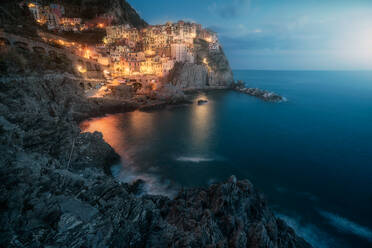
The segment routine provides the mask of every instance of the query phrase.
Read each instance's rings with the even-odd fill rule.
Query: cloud
[[[244,50],[292,50],[312,51],[313,50],[327,50],[334,47],[331,46],[329,41],[332,37],[328,37],[326,31],[313,32],[313,26],[305,23],[312,23],[306,18],[293,22],[287,22],[279,24],[271,23],[258,26],[251,24],[247,24],[239,23],[230,27],[220,26],[212,26],[211,28],[217,32],[225,49]]]
[[[223,3],[219,3],[215,2],[212,4],[208,6],[208,9],[211,13],[216,14],[223,18],[229,19],[234,18],[236,18],[242,14],[244,10],[245,10],[249,7],[250,1],[251,0],[232,0]]]
[[[326,5],[323,11],[319,11],[318,7],[314,8],[310,7],[306,9],[295,7],[284,12],[281,6],[267,8],[268,5],[260,5],[256,2],[251,2],[251,7],[248,1],[234,1],[230,3],[219,0],[214,0],[214,4],[209,6],[209,11],[216,17],[225,19],[216,23],[210,28],[217,32],[224,49],[234,67],[245,68],[250,68],[256,64],[269,64],[264,68],[281,68],[286,65],[284,69],[330,69],[334,70],[357,69],[371,69],[372,62],[371,58],[372,54],[372,33],[371,29],[372,19],[365,9],[356,8],[349,10],[342,8],[336,9]]]
[[[238,51],[245,50],[251,50],[249,51],[256,50],[283,50],[302,49],[304,44],[300,42],[296,38],[292,37],[287,37],[268,33],[256,32],[251,32],[243,36],[237,37],[233,37],[226,35],[221,35],[220,37],[225,49],[240,50]]]

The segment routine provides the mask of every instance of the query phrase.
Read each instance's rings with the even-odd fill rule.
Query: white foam
[[[177,194],[176,186],[172,184],[169,180],[164,181],[158,176],[154,174],[150,173],[145,173],[137,171],[135,167],[117,165],[110,168],[113,175],[118,181],[130,184],[138,180],[142,180],[145,182],[143,194],[160,195],[168,196],[168,197],[172,198]]]
[[[320,210],[319,212],[321,216],[328,220],[330,224],[338,229],[338,230],[351,233],[360,237],[366,238],[368,240],[372,242],[372,230],[366,227],[364,227],[345,218],[329,212]]]
[[[213,158],[197,157],[198,156],[193,157],[191,156],[189,157],[185,156],[181,156],[176,159],[177,161],[186,162],[198,163],[205,162],[210,162],[214,160]]]
[[[276,214],[276,216],[285,221],[287,224],[289,226],[295,230],[296,234],[303,238],[314,247],[320,248],[341,247],[340,244],[336,245],[334,240],[327,235],[326,233],[322,232],[319,228],[314,225],[310,224],[302,224],[299,218],[293,218],[286,215],[280,214]]]
[[[288,102],[288,99],[286,97],[282,97],[281,103],[282,102]]]

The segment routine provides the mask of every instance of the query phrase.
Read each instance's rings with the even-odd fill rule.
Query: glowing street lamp
[[[90,58],[90,51],[91,50],[87,49],[85,51],[84,57],[88,59]]]
[[[78,71],[81,73],[86,73],[87,70],[80,65],[78,66],[77,67]]]

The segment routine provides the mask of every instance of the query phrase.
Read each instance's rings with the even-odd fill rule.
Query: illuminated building
[[[171,44],[171,55],[174,60],[178,62],[181,62],[186,61],[187,57],[187,49],[185,44],[181,43],[174,43],[176,44]]]

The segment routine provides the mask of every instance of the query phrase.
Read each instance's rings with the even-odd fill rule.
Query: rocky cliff
[[[140,28],[146,27],[147,23],[143,20],[127,1],[123,0],[58,0],[42,0],[41,2],[46,5],[52,3],[57,3],[61,4],[65,7],[65,11],[68,16],[75,17],[81,17],[85,19],[92,19],[103,14],[109,14],[115,17],[115,21],[114,19],[115,24],[129,24],[135,27]]]
[[[56,3],[62,4],[65,8],[66,15],[73,17],[81,17],[85,19],[93,19],[98,16],[104,14],[109,14],[114,16],[116,24],[129,24],[135,27],[140,28],[146,27],[148,25],[130,5],[126,0],[104,0],[106,1],[98,0],[42,0],[37,2],[39,2],[45,5]],[[0,8],[0,23],[27,25],[32,18],[27,8],[23,9],[20,9],[18,4],[23,0],[2,0]]]
[[[197,39],[194,41],[195,51],[195,64],[187,63],[177,63],[171,72],[168,81],[172,82],[172,84],[184,89],[211,89],[228,88],[233,82],[233,75],[227,59],[221,46],[217,51],[209,50],[207,42],[201,39]]]
[[[39,71],[30,72],[21,67],[26,65],[27,56],[20,60],[16,56],[11,63],[0,63],[0,163],[0,247],[70,247],[200,247],[295,247],[311,247],[282,221],[274,216],[262,196],[248,180],[238,181],[233,177],[223,183],[212,185],[207,188],[189,189],[182,191],[173,199],[162,196],[147,195],[141,192],[141,180],[131,184],[119,183],[109,174],[109,166],[120,162],[120,157],[115,152],[103,139],[100,133],[80,133],[78,121],[90,117],[112,112],[123,112],[137,109],[138,105],[128,102],[105,98],[95,99],[85,99],[83,83],[71,75],[60,70],[44,71],[41,67]],[[209,55],[205,56],[216,56],[215,66],[228,76],[230,72],[222,55]],[[178,91],[172,88],[168,92]]]
[[[63,4],[66,16],[73,17],[82,17],[86,21],[94,21],[96,17],[105,14],[112,15],[114,18],[113,25],[125,24],[129,24],[137,28],[142,28],[148,25],[130,5],[127,1],[123,0],[41,0],[37,2],[47,5],[54,3]],[[41,29],[46,32],[50,32],[45,27],[43,28],[37,25],[34,20],[31,13],[26,6],[21,9],[19,3],[24,1],[22,0],[2,0],[0,7],[0,28],[9,33],[37,38],[37,29]],[[102,39],[106,34],[104,30],[92,30],[79,33],[67,32],[59,33],[59,35],[70,40],[84,43],[92,45],[102,42]]]
[[[21,34],[24,36],[32,37],[33,38],[37,37],[37,27],[34,22],[32,15],[27,8],[20,8],[18,4],[20,1],[12,0],[2,0],[0,6],[0,29],[8,33]]]

